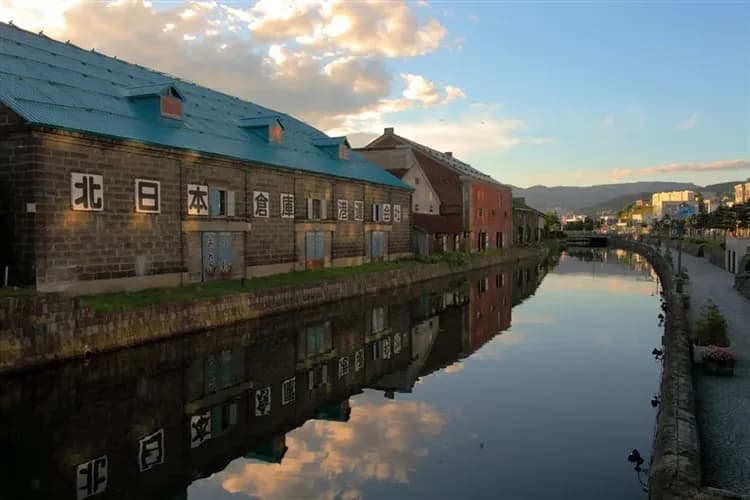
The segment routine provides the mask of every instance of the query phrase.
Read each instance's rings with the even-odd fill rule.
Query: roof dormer
[[[345,160],[349,159],[350,146],[346,137],[342,136],[340,137],[328,137],[313,139],[313,145],[332,156],[333,156],[339,159]]]
[[[161,116],[167,118],[178,120],[183,120],[183,106],[184,96],[178,89],[174,82],[169,81],[161,83],[132,87],[126,90],[126,95],[130,100],[142,102],[148,105],[153,104],[158,100],[158,109]]]
[[[265,115],[243,118],[239,120],[239,126],[252,132],[271,143],[281,143],[283,138],[283,132],[284,128],[279,115]]]

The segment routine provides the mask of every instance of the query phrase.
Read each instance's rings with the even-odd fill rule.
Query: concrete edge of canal
[[[649,472],[649,498],[661,500],[694,499],[713,500],[743,498],[728,491],[702,487],[702,470],[700,444],[692,372],[692,356],[687,313],[682,292],[678,291],[677,279],[674,275],[672,265],[657,249],[637,241],[611,238],[609,246],[637,252],[649,261],[661,280],[666,308],[663,343],[664,347],[664,358],[660,392],[661,396]]]
[[[506,254],[476,256],[469,265],[451,266],[446,263],[426,264],[409,268],[357,275],[343,279],[300,285],[295,285],[177,303],[159,304],[139,308],[103,312],[87,308],[78,298],[52,294],[0,298],[0,373],[9,373],[164,339],[208,329],[224,327],[245,321],[322,305],[360,296],[371,295],[492,266],[543,258],[549,254],[549,247],[517,248]]]

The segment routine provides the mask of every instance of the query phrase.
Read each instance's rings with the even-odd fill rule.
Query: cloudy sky
[[[19,26],[203,84],[294,115],[331,134],[347,134],[354,145],[362,145],[391,125],[399,134],[456,155],[502,181],[517,185],[576,185],[643,180],[680,180],[701,184],[742,179],[750,175],[750,1],[631,2],[471,1],[262,0],[258,1],[0,0],[0,21],[12,21]]]

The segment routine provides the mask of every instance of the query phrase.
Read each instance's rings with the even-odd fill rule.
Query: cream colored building
[[[679,213],[679,209],[681,205],[686,204],[695,208],[696,214],[698,211],[698,205],[695,192],[688,190],[683,191],[660,192],[652,194],[652,203],[654,218],[661,219],[664,215],[669,214],[672,218]]]
[[[734,203],[737,204],[750,203],[750,178],[748,178],[746,182],[738,184],[734,186],[735,192],[735,198]]]
[[[358,150],[358,153],[365,157],[370,161],[377,164],[415,189],[412,198],[412,212],[417,213],[439,215],[441,204],[437,194],[415,157],[410,147],[398,147],[391,149],[382,150],[376,149],[370,150],[364,149]]]

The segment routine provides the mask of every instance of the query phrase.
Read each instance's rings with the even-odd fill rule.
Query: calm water
[[[416,288],[163,342],[0,381],[1,498],[73,499],[77,498],[227,500],[266,498],[400,498],[617,499],[646,498],[626,456],[635,447],[648,459],[656,411],[649,402],[658,389],[660,364],[649,354],[660,342],[658,286],[650,267],[636,255],[593,248],[549,262],[494,269]]]

